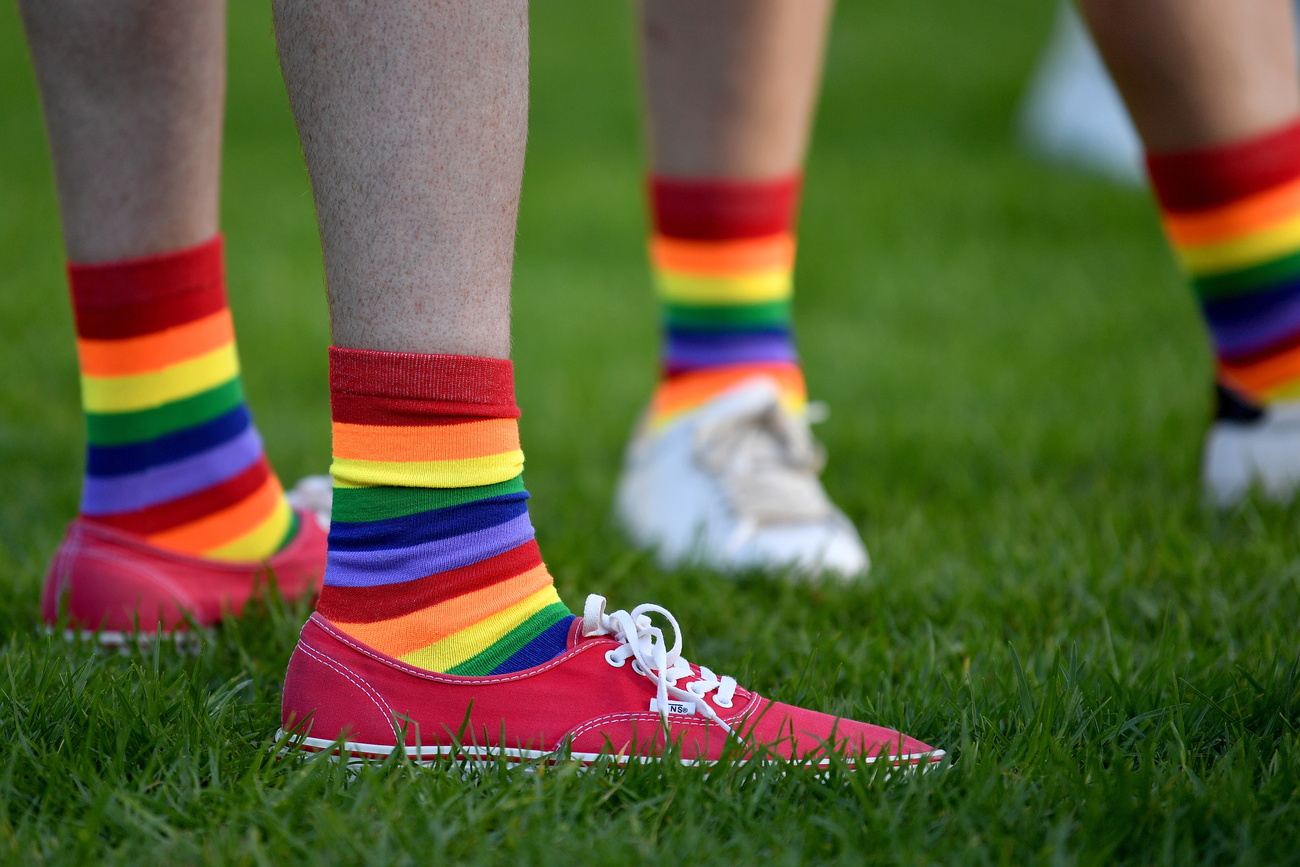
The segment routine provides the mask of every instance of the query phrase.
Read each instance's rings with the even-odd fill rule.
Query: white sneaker
[[[1284,502],[1290,500],[1300,484],[1300,402],[1277,403],[1264,408],[1253,406],[1220,386],[1218,413],[1206,436],[1202,468],[1203,483],[1212,501],[1220,507],[1226,508],[1239,503],[1257,486],[1268,499]]]
[[[1129,187],[1145,184],[1143,148],[1123,102],[1082,20],[1070,2],[1061,1],[1049,47],[1040,61],[1022,105],[1020,121],[1022,141],[1031,152],[1047,161],[1083,169]]]
[[[296,509],[312,513],[323,530],[328,531],[330,524],[332,509],[333,478],[326,473],[302,477],[286,494],[286,498],[290,505]]]
[[[615,509],[636,544],[657,551],[660,562],[669,568],[693,561],[728,573],[747,569],[790,570],[810,577],[824,572],[845,579],[867,572],[869,557],[858,532],[845,515],[830,502],[817,476],[825,462],[822,449],[811,435],[806,418],[794,415],[781,406],[777,384],[767,377],[756,377],[717,397],[657,432],[642,426],[628,446]]]

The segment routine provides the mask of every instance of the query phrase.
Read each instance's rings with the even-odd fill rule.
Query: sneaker
[[[1239,503],[1257,486],[1269,499],[1284,502],[1290,500],[1300,483],[1300,402],[1281,402],[1261,407],[1222,385],[1216,385],[1217,405],[1215,418],[1206,436],[1202,468],[1203,483],[1210,498],[1218,507],[1227,508]]]
[[[143,639],[159,631],[180,638],[193,626],[214,627],[224,616],[240,614],[248,600],[257,597],[271,579],[283,598],[291,600],[319,593],[326,559],[326,535],[313,514],[299,511],[298,531],[293,540],[266,561],[241,563],[209,560],[158,548],[135,536],[78,519],[72,523],[56,551],[42,593],[42,618],[50,629],[63,621],[67,638],[92,636],[106,646],[124,646],[134,633]]]
[[[751,569],[786,570],[808,576],[827,574],[848,580],[868,571],[868,553],[855,527],[828,498],[817,476],[824,465],[824,452],[810,433],[808,419],[782,407],[776,382],[758,376],[721,395],[657,432],[643,425],[628,447],[616,502],[617,516],[637,545],[657,551],[661,564],[670,569],[693,561],[727,573]]]
[[[291,506],[300,513],[310,513],[316,520],[322,530],[329,531],[332,510],[333,478],[327,474],[318,474],[303,477],[286,494],[286,498]]]
[[[1028,151],[1049,162],[1083,170],[1124,186],[1143,186],[1146,181],[1143,146],[1121,97],[1081,17],[1068,0],[1061,0],[1050,43],[1040,60],[1020,109],[1021,138]]]
[[[567,759],[587,765],[609,758],[620,763],[658,760],[669,743],[679,750],[682,763],[707,767],[718,761],[729,743],[728,755],[751,756],[824,768],[837,756],[852,769],[881,760],[900,767],[929,767],[942,760],[944,753],[899,732],[771,701],[681,657],[679,624],[667,610],[650,604],[606,614],[604,597],[592,594],[569,633],[567,652],[539,666],[510,674],[474,678],[441,674],[410,666],[353,640],[316,613],[307,621],[288,666],[283,697],[281,737],[289,737],[303,749],[353,761],[383,759],[399,749],[413,761],[550,760]],[[663,617],[672,628],[672,643],[650,620],[651,613]]]

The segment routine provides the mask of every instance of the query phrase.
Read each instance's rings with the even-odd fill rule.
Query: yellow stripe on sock
[[[504,609],[524,601],[552,584],[553,580],[543,563],[517,576],[393,618],[371,622],[334,621],[351,636],[391,656],[400,658],[444,640],[478,623]]]
[[[706,401],[702,400],[696,403],[682,406],[672,411],[653,415],[649,418],[648,423],[651,430],[660,431],[687,416],[700,406]],[[791,415],[800,416],[806,412],[808,407],[808,398],[801,392],[782,391],[778,399],[779,404]]]
[[[239,366],[235,345],[231,343],[214,351],[156,372],[124,377],[97,377],[82,375],[81,380],[84,408],[87,412],[100,413],[130,412],[159,406],[199,394],[229,381],[239,374]]]
[[[444,639],[400,657],[403,662],[434,671],[446,671],[480,653],[545,607],[560,602],[558,595],[553,586],[547,586],[541,590],[481,621]]]
[[[791,270],[777,270],[732,276],[701,276],[657,270],[654,275],[657,292],[662,300],[675,303],[704,305],[760,303],[790,299],[793,293],[793,276]]]
[[[1300,398],[1300,381],[1294,381],[1271,389],[1265,389],[1263,395],[1264,399],[1270,403],[1278,401],[1290,401]]]
[[[524,457],[521,449],[494,455],[456,460],[412,462],[389,462],[334,458],[330,470],[337,487],[350,488],[381,486],[444,488],[472,487],[498,483],[513,479],[522,472]]]
[[[284,538],[292,521],[292,510],[287,501],[282,497],[270,516],[257,527],[248,533],[222,546],[206,551],[203,556],[214,559],[245,562],[263,560],[275,552],[277,546]]]
[[[1233,271],[1267,262],[1300,249],[1300,214],[1271,228],[1219,243],[1181,246],[1177,248],[1178,256],[1184,267],[1194,275],[1203,276]]]

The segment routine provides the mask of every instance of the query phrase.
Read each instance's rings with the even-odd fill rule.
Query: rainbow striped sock
[[[1300,120],[1280,129],[1225,146],[1147,156],[1150,175],[1161,206],[1167,234],[1198,295],[1216,351],[1218,384],[1257,405],[1300,399]]]
[[[559,599],[536,544],[526,504],[511,361],[484,358],[330,348],[335,493],[325,584],[317,609],[321,615],[363,643],[410,664],[437,672],[474,676],[517,671],[542,663],[565,651],[572,615]]]
[[[777,383],[785,404],[794,411],[802,411],[807,396],[793,341],[791,318],[795,242],[792,230],[801,178],[796,175],[769,181],[706,178],[651,177],[650,186],[655,226],[650,252],[656,290],[663,306],[665,327],[661,381],[651,401],[650,425],[664,426],[720,394],[756,376],[767,376]]]
[[[258,561],[276,552],[294,536],[298,521],[264,455],[262,443],[244,401],[231,317],[226,301],[220,236],[199,246],[161,255],[113,263],[69,266],[89,449],[80,510],[83,520],[144,537],[151,544],[172,551],[225,561]]]

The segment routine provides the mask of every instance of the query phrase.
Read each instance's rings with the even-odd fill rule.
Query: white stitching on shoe
[[[394,732],[397,733],[397,727],[394,719],[396,715],[383,696],[349,668],[341,663],[336,663],[328,658],[324,653],[305,642],[300,640],[299,645],[305,654],[331,669],[351,682],[360,689],[375,705],[382,715],[394,725]]]
[[[318,619],[315,614],[307,623],[313,622],[337,640],[358,652],[390,668],[424,679],[444,684],[469,686],[504,683],[527,679],[540,674],[562,663],[572,660],[582,653],[605,644],[597,641],[587,642],[559,656],[542,666],[507,676],[500,677],[466,678],[447,677],[440,673],[416,668],[400,661],[382,657],[374,651],[362,644],[354,642],[350,637],[339,631],[322,618]]]
[[[565,737],[577,738],[607,723],[642,721],[653,724],[657,727],[663,723],[658,713],[646,712],[626,713],[610,714],[583,722],[573,728]],[[714,723],[709,719],[695,720],[685,717],[680,720],[674,720],[674,725],[678,726],[713,727]]]
[[[658,713],[631,713],[611,714],[585,721],[572,729],[560,739],[561,744],[567,738],[576,739],[603,725],[613,722],[634,721],[643,721],[657,725],[662,725],[662,719]],[[695,719],[674,716],[672,720],[672,726],[677,728],[688,727],[703,728],[707,729],[716,725],[707,718]],[[735,725],[744,721],[743,716],[732,721]],[[728,734],[723,728],[723,735]]]
[[[585,603],[582,624],[583,636],[611,636],[619,645],[606,654],[607,663],[615,665],[611,658],[634,659],[633,670],[651,682],[656,690],[656,703],[664,727],[669,725],[669,696],[692,705],[699,713],[728,732],[732,730],[705,698],[708,693],[716,691],[715,701],[719,699],[730,705],[738,686],[736,680],[729,676],[719,677],[706,667],[691,665],[681,654],[681,631],[675,617],[663,606],[647,603],[635,607],[631,612],[620,610],[607,614],[605,597],[590,593]],[[673,644],[669,646],[663,629],[653,624],[650,614],[657,614],[668,622],[674,637]],[[684,678],[695,678],[696,690],[688,690],[677,685]]]
[[[226,562],[195,557],[155,546],[142,539],[138,540],[127,535],[101,527],[77,522],[79,532],[84,535],[96,538],[101,543],[115,546],[158,559],[234,575],[241,575],[251,571],[265,571],[268,560],[252,561]]]

